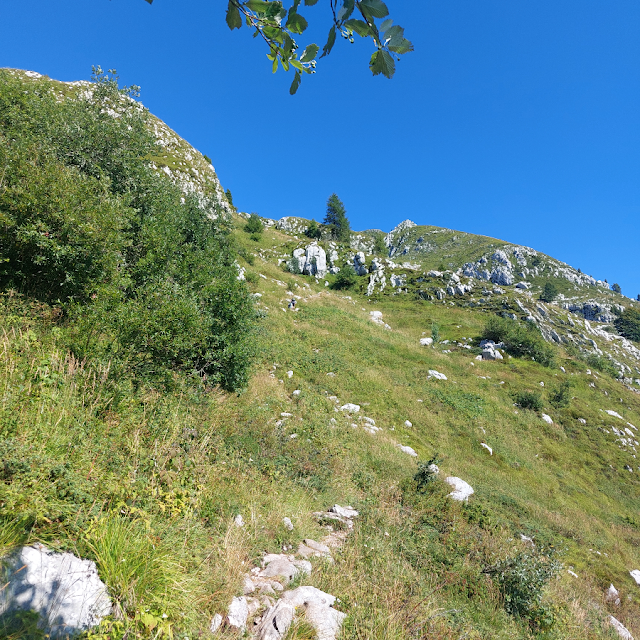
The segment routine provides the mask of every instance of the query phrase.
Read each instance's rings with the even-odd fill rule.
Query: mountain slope
[[[279,583],[284,590],[311,585],[337,597],[335,607],[346,614],[341,639],[461,638],[615,638],[610,614],[640,635],[640,588],[630,571],[640,570],[640,463],[637,458],[640,399],[635,381],[638,345],[603,329],[611,325],[584,317],[586,302],[593,297],[603,310],[633,303],[586,280],[571,280],[577,272],[538,252],[483,237],[405,223],[387,235],[384,255],[372,255],[378,230],[356,233],[351,247],[323,238],[314,248],[316,277],[294,269],[293,252],[309,246],[303,219],[271,221],[261,235],[244,232],[245,218],[231,214],[228,244],[237,248],[238,277],[244,278],[260,318],[249,385],[243,393],[226,392],[192,370],[176,367],[163,377],[144,375],[120,362],[109,335],[75,323],[55,301],[46,303],[7,289],[0,296],[0,537],[2,549],[36,542],[94,560],[114,602],[114,613],[84,635],[88,638],[208,637],[214,615],[226,619],[231,598],[244,596],[247,575],[259,573],[269,554],[295,554],[301,543],[328,535],[327,509],[335,504],[353,506],[360,514],[329,558],[313,557],[311,574]],[[196,152],[177,138],[165,144],[167,167],[181,185]],[[481,348],[490,324],[518,334],[525,347],[550,356],[545,364],[513,345]],[[27,617],[0,620],[5,637],[42,638],[42,631]],[[548,274],[565,285],[564,299],[542,304],[537,295]],[[279,590],[258,596],[247,631],[282,598]],[[361,273],[351,290],[332,289],[342,268],[355,262]],[[466,481],[475,491],[465,503],[451,500],[448,476]],[[301,613],[286,640],[315,638]],[[221,187],[192,182],[204,198],[220,196]],[[101,348],[79,358],[82,338],[95,340]],[[317,273],[321,246],[335,273]],[[230,638],[243,635],[226,620],[216,634]],[[613,582],[620,602],[604,594]],[[167,341],[168,327],[158,327],[157,339]],[[531,288],[518,288],[519,275]]]

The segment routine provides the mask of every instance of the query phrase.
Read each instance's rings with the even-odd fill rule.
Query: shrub
[[[510,355],[518,357],[528,356],[545,366],[552,367],[555,362],[555,351],[552,346],[546,343],[538,328],[530,323],[524,325],[514,320],[493,316],[488,321],[484,329],[482,337],[495,342],[503,342],[506,350]]]
[[[301,270],[300,267],[300,262],[298,257],[294,256],[293,255],[286,265],[286,269],[291,273],[299,274]]]
[[[620,285],[618,283],[614,283],[611,287],[612,290],[617,293],[620,294],[622,293]]]
[[[339,290],[352,288],[356,284],[357,280],[357,276],[355,271],[351,265],[345,265],[340,271],[337,275],[332,287]]]
[[[619,334],[626,338],[636,341],[640,341],[640,310],[629,307],[614,321],[614,325]]]
[[[526,551],[505,559],[493,566],[485,568],[483,572],[491,576],[493,580],[497,585],[504,600],[504,607],[509,614],[525,618],[533,628],[541,630],[549,629],[555,623],[553,612],[549,606],[542,603],[542,598],[544,589],[548,583],[562,569],[562,564],[545,553],[536,553],[532,551]]]
[[[569,406],[571,399],[571,393],[570,393],[572,385],[570,380],[565,380],[559,385],[550,391],[549,396],[549,402],[556,408],[563,408]]]
[[[540,412],[543,409],[544,405],[542,401],[541,394],[537,392],[522,391],[513,394],[514,402],[522,408]]]
[[[317,222],[313,218],[305,231],[306,236],[312,239],[320,239],[321,235],[321,230]]]
[[[247,222],[244,227],[244,231],[248,233],[252,236],[257,235],[262,234],[264,228],[261,220],[259,216],[255,213],[251,213],[249,218]]]
[[[373,253],[379,255],[384,255],[388,254],[388,249],[385,241],[385,237],[383,233],[376,233],[374,237]]]
[[[437,479],[439,470],[438,466],[443,461],[436,453],[432,458],[425,462],[420,462],[418,465],[418,471],[414,476],[414,480],[416,484],[416,489],[423,494],[427,489],[429,485]]]
[[[340,241],[348,242],[351,234],[350,224],[346,216],[346,210],[342,202],[335,193],[328,198],[326,213],[323,223],[329,227],[333,239]]]
[[[436,323],[432,323],[431,329],[431,333],[434,344],[440,341],[440,332],[439,325]]]
[[[78,357],[93,355],[110,360],[115,365],[166,379],[171,368],[197,373],[230,389],[245,386],[250,362],[252,326],[255,313],[245,285],[237,280],[236,257],[225,218],[212,216],[213,201],[205,194],[186,196],[167,177],[151,168],[149,160],[161,152],[147,126],[148,113],[130,99],[134,89],[118,89],[117,79],[95,69],[93,93],[59,101],[50,81],[26,82],[0,69],[0,164],[3,168],[3,188],[0,194],[0,285],[60,306],[70,321],[71,348]],[[107,113],[106,108],[118,111],[118,118]]]
[[[558,290],[556,286],[551,282],[546,282],[542,292],[540,295],[540,300],[544,302],[550,303],[554,301],[558,294]]]

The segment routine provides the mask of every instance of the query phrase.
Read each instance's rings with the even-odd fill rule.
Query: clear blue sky
[[[316,76],[306,76],[297,97],[287,95],[291,76],[280,71],[272,76],[263,43],[251,38],[246,28],[230,33],[224,22],[226,3],[222,0],[155,0],[153,7],[141,0],[4,0],[0,22],[0,65],[34,70],[60,80],[89,79],[91,64],[117,68],[123,82],[142,86],[142,102],[202,152],[210,156],[225,188],[230,188],[239,208],[275,218],[293,214],[322,220],[327,197],[335,190],[345,203],[353,228],[391,228],[404,219],[488,235],[536,248],[611,283],[618,282],[627,296],[640,294],[640,4],[635,0],[544,0],[521,2],[510,0],[387,0],[391,13],[415,45],[416,51],[402,58],[395,79],[372,78],[368,69],[369,44],[338,41],[331,56],[320,61]],[[329,27],[328,0],[302,11],[318,26],[309,36],[321,45]]]

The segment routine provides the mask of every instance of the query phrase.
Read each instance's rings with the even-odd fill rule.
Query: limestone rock
[[[417,453],[413,448],[409,446],[404,446],[400,444],[396,445],[402,452],[407,454],[413,457],[418,457]]]
[[[287,530],[292,531],[294,527],[292,522],[289,517],[285,517],[284,519],[283,517],[283,524]]]
[[[546,414],[543,413],[541,416],[543,420],[549,424],[553,424],[553,421],[551,417]]]
[[[485,443],[481,441],[480,446],[482,446],[484,448],[489,451],[490,455],[492,455],[493,451],[491,447]]]
[[[212,619],[211,623],[210,624],[210,631],[213,635],[214,634],[218,631],[222,624],[223,620],[223,618],[221,614],[215,614]]]
[[[289,556],[282,554],[267,554],[262,561],[265,567],[258,575],[264,578],[273,578],[282,577],[289,581],[296,577],[299,573],[309,574],[312,568],[310,563],[305,560],[296,560]]]
[[[453,499],[459,501],[467,501],[470,495],[474,494],[474,489],[465,481],[457,477],[448,477],[444,480],[453,487],[455,490],[448,495]]]
[[[356,413],[360,411],[360,406],[352,403],[347,403],[341,407],[340,408],[342,411],[352,413]]]
[[[360,251],[355,254],[353,260],[353,266],[355,271],[357,275],[362,276],[367,274],[368,270],[366,266],[366,259],[364,253]]]
[[[619,414],[615,411],[611,410],[606,410],[605,412],[609,415],[613,417],[620,418],[618,419],[624,420],[624,418]]]
[[[311,602],[306,605],[305,612],[305,617],[308,623],[315,629],[317,636],[317,640],[335,640],[343,624],[346,614],[330,607],[324,606]]]
[[[614,604],[615,606],[619,606],[621,602],[618,590],[611,583],[605,594],[605,601]]]
[[[331,507],[329,511],[343,518],[347,518],[349,519],[357,517],[359,514],[359,512],[350,506],[343,507],[337,504],[336,504]]]
[[[227,624],[232,627],[242,630],[246,629],[247,621],[249,614],[249,609],[246,597],[242,596],[243,597],[234,597],[229,607],[227,617]]]
[[[433,338],[421,338],[420,341],[420,345],[425,346],[431,346],[433,343]]]
[[[620,637],[624,640],[634,640],[631,634],[622,623],[612,616],[609,617],[609,622],[616,631]]]
[[[94,562],[81,559],[70,553],[55,553],[41,544],[21,548],[4,559],[8,584],[0,591],[0,614],[21,610],[34,610],[39,614],[46,632],[52,638],[60,638],[75,635],[100,623],[103,618],[111,613],[112,605],[105,585],[100,579]]]
[[[640,585],[640,570],[633,570],[629,572],[632,578],[635,580],[636,584]]]
[[[441,380],[447,380],[447,376],[435,370],[429,370],[428,373],[429,376]]]

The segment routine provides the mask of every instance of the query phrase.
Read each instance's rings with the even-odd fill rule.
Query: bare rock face
[[[634,640],[631,634],[622,623],[612,616],[609,616],[609,623],[623,640]]]
[[[111,613],[112,605],[105,585],[100,579],[94,562],[81,559],[69,553],[56,553],[41,545],[23,547],[5,559],[5,580],[7,584],[0,594],[0,614],[9,614],[16,611],[33,610],[40,615],[44,629],[50,638],[68,638],[99,624],[102,619]]]

